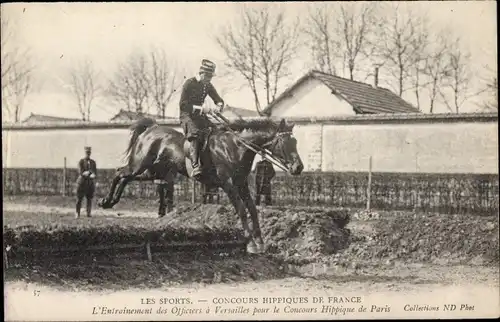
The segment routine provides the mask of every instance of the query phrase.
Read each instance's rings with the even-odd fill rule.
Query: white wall
[[[64,157],[67,157],[67,166],[71,168],[76,167],[78,162],[84,155],[84,146],[92,146],[92,156],[96,161],[99,168],[115,168],[121,165],[121,161],[129,140],[129,129],[58,129],[51,130],[10,131],[9,136],[10,146],[10,150],[7,154],[9,157],[7,161],[7,167],[28,168],[51,167],[63,167],[64,163]],[[180,132],[181,128],[175,128]],[[2,131],[3,136],[6,131]],[[7,159],[5,154],[3,159]]]
[[[338,96],[332,94],[330,89],[319,80],[312,78],[306,81],[293,92],[293,95],[284,99],[276,105],[273,109],[272,115],[278,117],[298,117],[302,116],[307,117],[323,117],[339,115],[355,115],[352,106],[347,102]]]
[[[489,123],[464,123],[402,124],[333,125],[325,125],[323,129],[323,142],[322,171],[367,171],[369,156],[373,156],[373,171],[396,172],[427,172],[498,173],[498,141],[497,136],[498,124],[493,122]]]
[[[496,120],[484,122],[465,121],[421,123],[422,121],[403,124],[389,124],[379,121],[368,123],[339,124],[323,123],[298,123],[293,130],[298,142],[298,150],[307,171],[367,171],[369,155],[373,157],[373,171],[401,172],[498,173],[498,125]],[[83,130],[57,129],[59,130],[2,130],[2,139],[3,166],[12,167],[62,167],[64,158],[67,157],[68,167],[74,167],[83,154],[83,147],[87,145],[92,146],[94,157],[100,168],[114,168],[121,165],[121,159],[129,138],[128,129],[97,129]]]

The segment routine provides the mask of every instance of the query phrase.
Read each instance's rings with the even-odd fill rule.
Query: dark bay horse
[[[291,175],[299,175],[304,168],[297,150],[297,140],[292,136],[293,124],[289,124],[283,119],[279,124],[270,119],[246,121],[239,120],[228,125],[213,129],[209,135],[206,146],[200,154],[204,171],[199,181],[204,184],[222,188],[230,200],[240,218],[245,235],[248,241],[247,250],[252,253],[262,252],[264,248],[256,206],[249,190],[248,177],[256,154],[240,142],[240,138],[257,146],[266,148],[285,165]],[[125,186],[132,181],[153,181],[157,182],[160,200],[159,218],[173,210],[174,180],[178,173],[188,177],[190,163],[186,161],[187,152],[186,140],[183,134],[167,126],[158,125],[153,119],[143,118],[131,126],[131,136],[126,153],[127,165],[117,171],[108,195],[97,203],[103,208],[112,208],[120,199]],[[249,227],[246,209],[248,209],[252,223],[252,228]]]

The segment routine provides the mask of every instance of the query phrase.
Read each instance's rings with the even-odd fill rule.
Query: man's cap
[[[91,152],[91,147],[89,146],[85,146],[84,148],[85,152]]]
[[[213,62],[207,59],[203,59],[201,63],[200,69],[200,73],[207,73],[213,75],[211,76],[215,76],[215,72],[216,66]]]

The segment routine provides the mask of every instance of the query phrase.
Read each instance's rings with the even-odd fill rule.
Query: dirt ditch
[[[327,271],[329,267],[340,267],[357,271],[409,265],[418,263],[444,265],[465,265],[498,266],[499,232],[498,217],[391,212],[383,212],[366,215],[343,209],[314,208],[309,210],[282,208],[260,209],[261,228],[267,249],[266,255],[252,256],[184,259],[180,256],[157,255],[151,263],[142,259],[117,258],[90,262],[83,265],[71,263],[56,263],[14,268],[6,275],[7,280],[44,280],[43,284],[72,285],[95,287],[102,284],[112,288],[118,287],[125,280],[133,284],[153,286],[189,282],[212,283],[282,278],[291,274],[303,275],[297,267],[310,267],[311,263],[324,263],[320,271]],[[177,206],[177,211],[160,220],[162,225],[169,224],[176,225],[186,223],[201,227],[242,227],[232,208],[219,205],[200,205],[182,204]],[[156,206],[153,202],[147,207],[148,211]],[[120,216],[115,216],[115,220],[120,220]],[[117,214],[122,210],[113,210]]]

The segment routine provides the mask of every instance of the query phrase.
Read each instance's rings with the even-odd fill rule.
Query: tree
[[[141,113],[148,109],[148,100],[150,93],[150,82],[148,74],[147,56],[139,52],[134,52],[122,63],[120,63],[114,75],[109,83],[107,92],[111,99],[118,103],[125,104],[128,111],[133,110],[138,113]]]
[[[336,75],[337,71],[336,64],[340,61],[347,66],[350,79],[354,81],[354,74],[359,60],[367,56],[369,51],[369,40],[374,29],[377,25],[377,19],[375,13],[377,3],[342,3],[338,4],[326,4],[320,7],[315,5],[313,10],[310,10],[308,19],[304,31],[310,41],[312,49],[315,64],[321,70],[328,73]]]
[[[32,92],[32,77],[34,68],[31,57],[27,50],[21,49],[15,40],[15,34],[10,22],[2,14],[1,21],[1,71],[2,93],[2,116],[5,116],[15,122],[19,122],[24,103],[27,97]]]
[[[415,84],[415,77],[420,77],[421,70],[413,68],[422,62],[428,41],[427,20],[424,15],[419,15],[409,9],[403,10],[399,4],[395,5],[386,5],[384,10],[387,14],[383,17],[383,21],[377,29],[374,36],[370,41],[373,47],[370,54],[383,62],[391,77],[390,84],[398,95],[402,96],[404,92],[410,88],[412,83]]]
[[[269,104],[275,99],[280,83],[289,73],[289,65],[293,60],[298,48],[298,20],[290,24],[286,20],[285,12],[281,9],[276,8],[269,5],[265,5],[261,7],[251,7],[245,6],[237,24],[228,24],[214,39],[224,52],[227,58],[226,67],[243,77],[250,87],[254,97],[255,106],[258,113],[262,115],[261,104],[262,100],[259,96],[259,92],[263,89],[265,97],[264,101]]]
[[[76,67],[70,68],[67,78],[66,85],[70,94],[71,94],[77,105],[78,110],[82,117],[82,120],[86,121],[90,121],[90,116],[94,101],[101,93],[101,88],[99,82],[99,74],[95,69],[91,61],[87,59],[85,59],[76,65]]]
[[[487,111],[494,111],[498,112],[498,81],[497,76],[495,71],[494,75],[488,76],[487,77],[485,84],[482,90],[483,96],[484,97],[483,101],[480,105],[481,109]],[[492,72],[490,68],[487,66],[488,72]]]
[[[150,52],[149,71],[150,95],[157,112],[157,114],[164,118],[167,105],[176,91],[182,84],[182,79],[178,75],[178,66],[168,60],[164,50],[153,50]]]
[[[470,68],[471,54],[462,48],[460,38],[456,38],[454,42],[447,53],[448,65],[448,74],[445,79],[444,90],[441,94],[442,98],[449,110],[458,113],[465,102],[472,97],[477,95],[480,93],[471,93],[471,84],[474,77],[473,73]],[[451,92],[451,95],[445,95],[445,91]]]
[[[446,80],[450,75],[449,54],[450,46],[447,39],[448,35],[440,32],[435,38],[428,56],[425,60],[424,72],[428,79],[427,85],[427,89],[429,97],[429,104],[430,108],[428,112],[433,113],[436,101]]]

